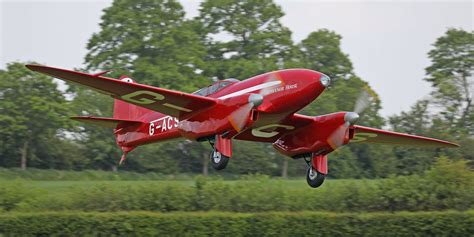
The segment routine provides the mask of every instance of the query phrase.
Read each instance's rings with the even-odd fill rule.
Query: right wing
[[[355,125],[354,128],[355,133],[353,139],[349,141],[352,143],[378,143],[383,144],[402,145],[422,147],[429,147],[446,148],[459,147],[459,145],[454,143],[437,139],[419,136],[388,131],[378,129]]]
[[[256,128],[247,129],[236,136],[234,138],[238,140],[254,141],[261,142],[272,143],[279,139],[282,136],[293,132],[312,123],[313,122],[313,118],[309,116],[298,114],[293,114],[285,118],[277,124],[273,124]]]
[[[199,96],[182,92],[159,88],[136,83],[131,83],[107,77],[62,69],[38,65],[25,65],[28,69],[48,75],[57,78],[76,83],[81,84],[102,93],[110,95],[117,99],[175,117],[182,119],[189,117],[216,104],[217,99]]]

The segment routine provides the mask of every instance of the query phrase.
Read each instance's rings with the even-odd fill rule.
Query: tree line
[[[472,103],[474,60],[474,33],[460,29],[449,29],[433,43],[433,48],[428,54],[432,64],[426,70],[425,80],[432,84],[432,92],[429,99],[416,102],[410,110],[388,118],[380,117],[381,101],[366,81],[355,74],[350,59],[340,48],[341,36],[332,30],[323,29],[312,32],[301,42],[293,42],[290,30],[280,22],[285,12],[271,0],[249,1],[225,0],[202,2],[198,17],[186,20],[183,8],[177,0],[115,0],[110,7],[104,9],[99,32],[92,35],[86,47],[85,67],[75,69],[91,72],[102,70],[112,70],[107,76],[128,75],[139,83],[188,92],[192,92],[215,81],[230,78],[245,79],[261,73],[284,68],[307,68],[323,72],[335,80],[333,86],[301,113],[314,116],[339,111],[352,111],[361,92],[368,91],[371,98],[369,108],[361,114],[361,125],[391,128],[398,131],[456,141],[461,144],[462,149],[427,149],[370,145],[347,146],[330,155],[330,175],[335,178],[371,178],[402,174],[417,174],[429,168],[437,157],[446,156],[452,159],[465,159],[474,164],[474,112]],[[82,170],[87,169],[149,171],[167,174],[180,173],[215,173],[207,168],[210,150],[208,144],[186,141],[175,141],[142,146],[130,154],[125,166],[117,167],[121,152],[115,143],[112,130],[70,121],[67,117],[77,115],[112,116],[112,98],[73,84],[67,84],[67,89],[60,89],[53,78],[28,71],[23,65],[27,62],[11,62],[0,74],[0,166],[9,167]],[[235,156],[225,172],[233,174],[259,173],[284,177],[304,174],[305,164],[300,160],[293,161],[276,153],[270,144],[236,141]]]

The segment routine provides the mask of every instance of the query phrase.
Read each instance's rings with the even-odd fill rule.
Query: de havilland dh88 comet
[[[85,116],[71,117],[73,119],[114,129],[116,142],[123,152],[120,164],[124,161],[127,154],[137,146],[179,138],[183,138],[198,141],[209,141],[212,148],[210,162],[215,169],[220,170],[225,168],[232,156],[232,139],[240,140],[272,143],[274,148],[283,155],[296,159],[301,158],[305,160],[308,166],[306,179],[310,187],[319,187],[323,182],[328,172],[327,155],[347,143],[374,143],[428,147],[457,147],[457,144],[436,139],[387,131],[356,125],[359,118],[360,108],[352,112],[340,112],[317,116],[307,116],[296,113],[317,98],[331,84],[331,79],[323,73],[305,69],[289,69],[270,72],[241,81],[234,79],[222,80],[193,93],[189,93],[154,87],[138,83],[126,75],[116,79],[103,76],[106,72],[91,74],[39,65],[25,65],[31,70],[74,83],[78,83],[104,94],[110,95],[115,99],[113,118]]]

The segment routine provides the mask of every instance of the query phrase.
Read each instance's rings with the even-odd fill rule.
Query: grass
[[[113,187],[121,187],[128,186],[145,185],[152,184],[162,186],[160,185],[188,186],[192,186],[196,183],[192,180],[182,181],[151,181],[147,180],[129,181],[67,181],[32,181],[29,180],[20,182],[27,187],[34,188],[38,188],[46,190],[50,192],[60,192],[68,189],[75,188],[81,188],[86,190],[90,188],[94,187],[98,185],[105,185]],[[0,185],[2,182],[0,180]]]
[[[304,178],[289,179],[285,180],[278,178],[270,178],[265,176],[255,175],[251,175],[249,176],[241,176],[241,179],[235,180],[225,180],[219,176],[211,176],[207,177],[197,176],[190,176],[185,180],[79,180],[35,180],[25,179],[18,177],[15,179],[0,179],[0,185],[15,182],[24,187],[30,189],[37,189],[45,191],[49,193],[49,195],[53,195],[69,191],[75,189],[81,189],[86,191],[97,187],[98,186],[106,186],[112,188],[123,188],[137,186],[147,186],[160,187],[164,186],[185,187],[194,187],[196,184],[196,179],[203,178],[210,184],[218,182],[227,185],[236,185],[244,183],[255,184],[262,181],[262,176],[265,181],[265,185],[272,186],[282,186],[286,189],[291,190],[299,190],[303,189],[309,192],[317,190],[331,189],[333,187],[351,183],[357,183],[363,185],[372,185],[382,181],[379,179],[366,180],[348,179],[328,179],[319,189],[313,189],[309,188]]]
[[[166,175],[153,172],[143,173],[124,171],[116,172],[97,170],[86,170],[80,171],[45,169],[40,169],[30,168],[24,171],[17,168],[12,168],[8,169],[4,168],[0,168],[0,180],[14,180],[18,179],[27,180],[62,181],[91,180],[157,180],[191,180],[193,175],[184,174],[172,175]]]
[[[144,185],[165,186],[171,185],[174,186],[194,186],[196,182],[196,178],[202,176],[194,174],[165,175],[157,173],[142,173],[122,171],[116,172],[93,170],[76,171],[31,169],[24,171],[15,168],[11,169],[0,168],[0,184],[11,182],[16,180],[21,181],[22,185],[32,188],[38,188],[54,192],[67,190],[73,188],[82,188],[86,190],[97,185],[105,185],[113,187],[120,187]],[[287,179],[286,181],[276,177],[268,180],[267,185],[283,185],[288,189],[306,189],[311,190],[307,185],[304,177]],[[244,182],[242,181],[251,182],[266,176],[256,175],[242,175],[233,177],[223,176],[210,176],[206,178],[208,182],[221,181],[227,184],[234,184]],[[349,182],[377,183],[379,180],[375,179],[371,180],[364,180],[342,179],[334,180],[328,179],[321,188],[324,189],[328,186],[332,186]]]

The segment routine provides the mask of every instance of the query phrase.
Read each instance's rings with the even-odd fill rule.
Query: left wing
[[[217,99],[199,96],[182,92],[149,86],[141,84],[128,82],[101,76],[100,73],[96,75],[62,69],[38,65],[25,65],[28,69],[61,79],[72,82],[81,84],[104,94],[108,94],[117,99],[175,117],[182,119],[186,118],[206,109],[216,104]]]
[[[454,143],[437,139],[419,136],[406,134],[395,132],[387,131],[378,129],[355,125],[354,128],[355,133],[353,138],[349,143],[378,143],[382,144],[403,145],[422,147],[435,147],[444,148],[455,147],[459,147],[459,145]]]

